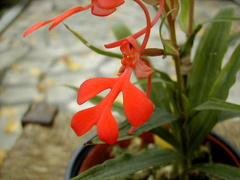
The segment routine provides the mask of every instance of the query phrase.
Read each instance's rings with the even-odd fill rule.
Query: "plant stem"
[[[194,0],[188,0],[190,1],[189,4],[190,2],[189,16],[189,24],[187,36],[189,37],[191,34],[193,30],[194,20]]]
[[[181,65],[180,52],[179,55],[177,55],[173,56],[174,61],[175,65],[175,68],[177,79],[178,98],[179,102],[180,114],[182,115],[182,119],[181,117],[180,120],[176,125],[179,127],[176,127],[179,135],[177,135],[181,137],[178,137],[179,140],[182,145],[181,150],[182,154],[185,156],[184,160],[181,161],[179,165],[180,169],[180,179],[182,180],[184,179],[186,170],[190,167],[190,163],[188,158],[187,157],[187,143],[186,143],[188,138],[187,138],[185,133],[186,133],[184,129],[182,129],[185,121],[185,109],[183,99],[183,87],[184,87],[182,74],[181,73]],[[167,17],[169,26],[170,34],[172,42],[177,45],[176,31],[175,24],[175,19],[173,20],[171,16],[171,15]],[[167,6],[165,6],[165,10],[168,12],[169,10]],[[189,31],[192,31],[192,25],[191,23],[191,27]]]
[[[183,113],[184,111],[183,97],[182,96],[183,92],[183,88],[181,72],[180,67],[180,58],[181,57],[177,56],[172,57],[174,58],[175,68],[177,79],[178,96],[180,108],[180,113]],[[177,42],[175,30],[175,25],[174,21],[169,20],[171,21],[169,21],[170,32],[171,38],[174,44],[177,44]]]

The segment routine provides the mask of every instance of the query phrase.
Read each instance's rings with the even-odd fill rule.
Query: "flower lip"
[[[103,141],[107,143],[112,144],[116,142],[119,135],[117,123],[111,112],[111,108],[115,100],[121,91],[123,94],[123,104],[125,113],[128,120],[134,127],[138,127],[148,120],[151,115],[153,111],[153,105],[151,101],[147,98],[146,94],[136,87],[130,82],[130,78],[133,70],[131,67],[125,67],[124,71],[119,77],[115,78],[96,78],[90,79],[84,82],[80,87],[78,94],[78,102],[82,103],[86,101],[100,92],[106,89],[110,88],[111,90],[107,96],[97,105],[93,107],[80,111],[74,115],[72,121],[71,125],[77,135],[81,135],[85,133],[91,129],[95,125],[97,126],[98,134],[99,138]],[[93,85],[97,83],[95,87]]]

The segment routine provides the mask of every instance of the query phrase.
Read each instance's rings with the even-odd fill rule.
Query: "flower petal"
[[[117,140],[119,135],[118,129],[118,125],[111,112],[111,111],[110,107],[109,109],[102,111],[101,117],[100,118],[97,124],[98,133],[98,137],[103,141],[110,144],[114,144]]]
[[[141,79],[149,77],[149,75],[153,73],[155,70],[151,68],[144,63],[143,63],[141,59],[138,59],[135,64],[135,66],[136,76]]]
[[[149,119],[152,113],[154,108],[153,104],[147,97],[143,92],[129,82],[130,83],[125,83],[122,89],[123,93],[124,110],[127,118],[131,124],[135,127],[137,127],[141,125]]]
[[[81,104],[82,104],[96,95],[104,90],[111,88],[113,88],[112,87],[116,80],[116,78],[112,78],[98,77],[99,78],[94,78],[86,80],[80,87],[78,91],[78,103]]]
[[[116,11],[116,8],[109,9],[105,9],[101,8],[98,6],[94,4],[94,6],[92,8],[91,12],[93,15],[100,16],[107,16],[111,14]]]
[[[97,124],[98,119],[99,115],[98,110],[98,106],[94,106],[96,107],[89,108],[78,112],[73,116],[71,123],[71,126],[72,128],[78,136],[80,136],[84,134],[90,130],[93,126]]]
[[[84,7],[80,6],[76,7],[75,7],[66,11],[62,14],[52,19],[54,22],[50,27],[49,30],[51,30],[65,19],[74,14],[80,12],[89,8],[91,7],[88,6]]]
[[[24,33],[23,37],[25,37],[37,29],[53,21],[54,20],[47,20],[49,21],[45,21],[39,22],[28,28]]]
[[[99,8],[106,9],[110,9],[115,8],[123,4],[124,2],[124,0],[95,0],[94,2]]]
[[[50,26],[49,30],[51,30],[65,19],[70,16],[74,14],[90,8],[94,5],[91,4],[89,5],[88,5],[84,7],[81,6],[75,7],[66,11],[62,14],[53,18],[50,20],[40,22],[35,24],[29,28],[25,31],[23,36],[25,37],[32,32],[37,29],[51,22],[55,22]]]

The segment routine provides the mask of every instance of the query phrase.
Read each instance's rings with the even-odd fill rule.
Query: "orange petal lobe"
[[[73,116],[71,123],[71,126],[72,128],[78,136],[80,136],[84,134],[90,130],[93,126],[97,124],[98,118],[98,106],[94,106],[96,107],[89,108],[78,112]]]
[[[66,11],[62,14],[54,18],[53,19],[54,23],[50,26],[49,30],[51,30],[60,23],[70,16],[74,14],[82,11],[88,9],[85,7],[77,6],[79,7],[75,7]]]
[[[110,109],[108,109],[104,111],[103,112],[101,115],[101,119],[100,117],[98,124],[97,122],[98,132],[98,137],[103,141],[109,144],[113,144],[117,141],[119,134],[118,129],[118,125],[112,114]]]
[[[37,29],[53,21],[54,20],[47,20],[49,21],[45,21],[39,22],[35,24],[29,28],[25,31],[23,37],[25,37]]]
[[[113,85],[116,79],[115,78],[111,78],[99,77],[98,78],[94,78],[86,80],[80,87],[78,91],[78,103],[81,104],[82,104],[96,95],[104,90],[111,88],[112,88]]]
[[[148,120],[153,112],[154,107],[153,104],[141,90],[134,86],[129,82],[130,83],[125,84],[123,88],[123,94],[124,110],[127,118],[130,123],[135,127],[137,127],[141,125]]]

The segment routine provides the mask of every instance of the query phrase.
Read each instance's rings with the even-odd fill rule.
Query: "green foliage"
[[[224,55],[227,50],[228,46],[228,39],[231,27],[232,22],[212,22],[208,27],[201,38],[201,39],[194,57],[193,63],[193,67],[192,71],[189,75],[188,86],[188,96],[192,106],[193,107],[202,103],[208,99],[211,90],[213,85],[217,79],[221,70],[222,62]],[[234,8],[227,8],[222,10],[221,10],[215,18],[216,20],[220,15],[220,17],[225,16],[234,16]]]
[[[228,78],[226,86],[225,84],[226,80],[222,74],[227,70],[221,69],[223,58],[228,47],[228,40],[232,22],[228,21],[220,21],[218,22],[214,22],[210,24],[204,33],[201,39],[194,57],[193,66],[192,72],[189,74],[188,87],[188,95],[191,107],[193,108],[205,102],[210,98],[219,98],[225,100],[228,92],[232,84],[236,70],[232,73],[227,73]],[[218,121],[218,117],[222,111],[216,111],[208,110],[197,113],[194,117],[189,117],[189,121],[187,133],[189,138],[188,145],[188,153],[192,154],[196,148],[200,145]],[[227,16],[234,16],[234,8],[225,8],[218,13],[215,18]],[[232,61],[236,60],[235,55],[231,59]],[[228,69],[232,67],[226,65]],[[226,90],[220,89],[222,88]]]
[[[93,180],[106,179],[110,179],[123,176],[134,172],[148,167],[150,166],[154,166],[165,165],[172,163],[180,159],[182,159],[182,156],[177,153],[176,151],[166,150],[158,150],[154,149],[152,150],[145,150],[134,154],[126,153],[114,159],[111,159],[106,161],[102,164],[95,166],[84,172],[74,178],[70,179],[73,180],[89,179]]]
[[[188,32],[189,20],[189,15],[190,17],[189,13],[190,5],[189,0],[181,0],[181,6],[180,17],[180,21],[179,19],[180,26],[183,31],[187,33]]]
[[[223,180],[239,180],[240,175],[240,171],[239,168],[233,167],[228,165],[220,164],[202,164],[194,167],[193,169],[202,171],[203,172],[211,175],[215,177],[219,178]]]
[[[195,110],[201,111],[204,110],[213,110],[230,111],[239,112],[240,114],[240,105],[235,104],[223,101],[224,100],[213,99],[211,99],[206,102],[196,107]]]

